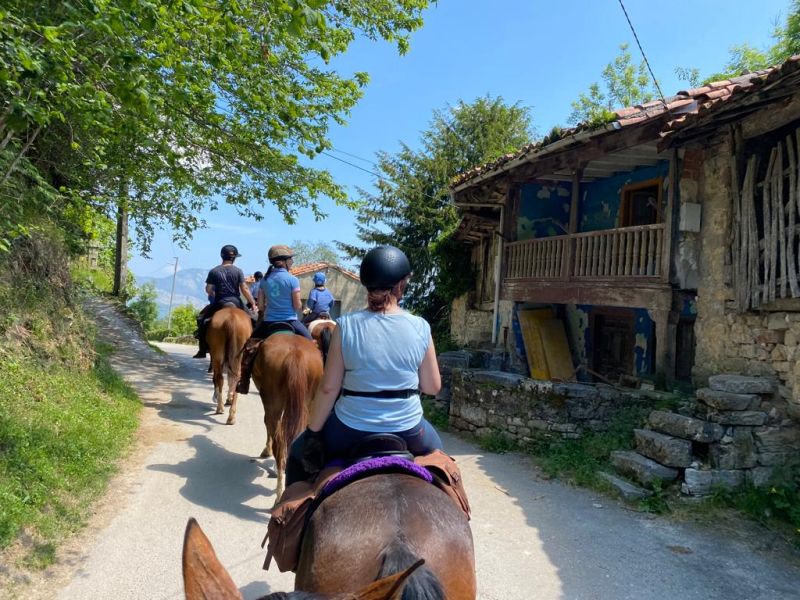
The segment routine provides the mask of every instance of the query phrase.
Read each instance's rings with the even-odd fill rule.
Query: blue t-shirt
[[[307,305],[314,313],[329,312],[334,302],[334,298],[330,291],[327,288],[320,290],[314,287],[309,294]]]
[[[264,291],[267,302],[267,308],[264,320],[268,322],[294,320],[298,320],[292,301],[292,292],[300,290],[299,280],[284,268],[274,268],[269,276],[261,280],[260,285]]]
[[[338,323],[342,341],[342,351],[345,370],[343,388],[355,391],[374,391],[415,389],[419,386],[418,371],[430,343],[430,326],[424,319],[406,312],[386,314],[363,310],[340,317]],[[421,420],[423,413],[419,395],[408,398],[378,398],[342,395],[338,400],[334,409],[337,416],[344,424],[354,429],[371,432],[402,432],[416,426]]]

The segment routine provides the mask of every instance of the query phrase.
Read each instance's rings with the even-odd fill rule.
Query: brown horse
[[[336,322],[328,318],[321,318],[315,320],[308,324],[308,329],[321,352],[323,357],[323,363],[327,361],[327,356],[333,332],[336,327]]]
[[[433,485],[413,476],[404,474],[378,474],[353,482],[324,500],[309,521],[303,539],[294,588],[322,595],[332,595],[365,585],[379,578],[400,572],[424,558],[425,565],[410,576],[402,596],[407,599],[475,600],[476,584],[472,535],[466,516],[447,495]]]
[[[312,341],[293,333],[276,333],[267,338],[261,345],[254,359],[252,377],[260,395],[264,409],[264,421],[267,433],[266,443],[260,457],[274,456],[277,478],[275,504],[283,493],[284,477],[289,445],[306,428],[309,406],[322,379],[323,365],[320,352]]]
[[[230,405],[229,415],[226,423],[230,425],[235,424],[237,401],[236,386],[240,377],[240,364],[239,355],[247,340],[251,336],[252,327],[251,318],[245,311],[233,306],[227,306],[215,312],[208,326],[206,337],[211,355],[211,365],[213,372],[214,393],[213,398],[217,405],[215,413],[220,414],[224,413],[223,399],[223,383],[225,372],[228,377],[228,391],[225,405]]]
[[[209,541],[195,520],[190,518],[186,529],[183,548],[183,575],[186,600],[242,600],[242,596],[228,573],[218,559]],[[264,596],[260,600],[398,600],[409,577],[424,561],[421,560],[403,571],[371,583],[359,590],[329,596],[325,596],[303,592],[275,593]]]

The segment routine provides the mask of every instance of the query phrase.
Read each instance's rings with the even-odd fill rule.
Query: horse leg
[[[222,358],[220,357],[213,357],[213,373],[214,395],[214,399],[216,402],[216,407],[215,414],[224,414],[223,397],[223,386],[224,380]]]
[[[266,433],[266,442],[263,450],[260,455],[261,458],[268,458],[272,456],[270,432],[271,419],[268,411],[266,402],[262,397],[262,403],[264,406],[265,413],[264,416],[264,422]]]
[[[237,408],[237,397],[236,386],[238,382],[238,379],[233,371],[229,369],[228,374],[228,395],[226,405],[230,405],[229,413],[227,423],[229,425],[235,424]]]

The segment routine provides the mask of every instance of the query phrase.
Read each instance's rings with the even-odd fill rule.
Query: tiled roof
[[[292,266],[291,273],[296,276],[299,276],[320,271],[324,271],[328,269],[334,269],[351,278],[357,281],[360,281],[358,275],[337,265],[326,262],[311,262]]]
[[[688,90],[680,91],[674,96],[665,98],[666,104],[659,99],[640,105],[623,108],[614,111],[615,119],[603,126],[591,130],[585,123],[563,131],[559,139],[548,144],[534,143],[525,146],[515,153],[509,153],[491,162],[471,169],[458,175],[451,184],[451,188],[459,188],[480,176],[488,176],[504,170],[509,164],[536,158],[561,148],[568,142],[579,142],[607,132],[669,116],[675,117],[667,121],[661,132],[662,136],[689,125],[695,117],[702,116],[735,97],[761,89],[767,84],[778,80],[800,69],[800,54],[790,58],[782,64],[727,80],[715,82]]]

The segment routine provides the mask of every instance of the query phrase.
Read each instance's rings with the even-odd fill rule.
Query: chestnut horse
[[[264,411],[264,421],[267,433],[266,443],[260,457],[274,456],[277,478],[275,504],[279,500],[284,488],[284,477],[289,445],[306,428],[309,408],[322,378],[323,366],[321,354],[313,342],[293,333],[274,333],[262,343],[254,359],[252,378],[260,394]]]
[[[185,534],[182,559],[185,594],[186,600],[242,600],[242,596],[228,573],[217,557],[209,541],[193,517],[188,523]],[[403,571],[380,579],[365,586],[357,591],[350,589],[348,593],[325,596],[303,592],[277,592],[264,596],[258,600],[398,600],[409,577],[424,561],[421,560]]]
[[[225,405],[230,405],[229,415],[226,424],[233,425],[236,419],[237,397],[236,387],[240,377],[240,353],[251,334],[252,326],[250,315],[243,310],[231,305],[223,308],[215,312],[208,326],[206,337],[211,356],[211,367],[213,371],[214,394],[212,401],[216,401],[217,406],[215,414],[224,414],[223,397],[224,374],[227,373],[228,385],[228,391]]]

